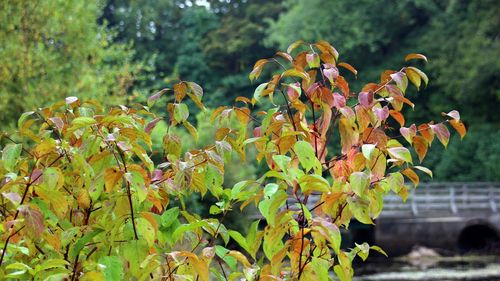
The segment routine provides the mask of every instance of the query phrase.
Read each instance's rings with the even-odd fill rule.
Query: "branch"
[[[34,167],[31,172],[25,189],[21,200],[19,205],[22,206],[27,197],[28,192],[32,184],[38,180],[42,175],[42,172],[33,179],[32,180],[32,176],[34,171]],[[9,235],[6,240],[3,249],[2,253],[0,257],[0,267],[3,263],[3,261],[6,251],[7,251],[7,247],[11,237],[19,232],[22,228],[21,228],[13,234]],[[60,159],[64,156],[60,155],[48,166],[50,167]],[[18,217],[20,212],[19,208],[15,214],[13,220],[14,222]],[[11,232],[15,225],[14,223],[10,226],[9,230]]]
[[[124,174],[124,178],[126,185],[127,194],[131,215],[131,217],[135,240],[139,240],[138,236],[135,221],[135,217],[131,193],[131,189],[129,181],[125,178]],[[125,173],[128,173],[127,167],[124,155],[124,153],[115,143],[115,146],[119,153],[120,157],[121,158]]]

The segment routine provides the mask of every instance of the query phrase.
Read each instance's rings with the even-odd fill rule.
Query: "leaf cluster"
[[[4,142],[0,164],[1,215],[3,223],[0,230],[3,247],[0,260],[2,278],[95,280],[146,279],[181,280],[234,280],[238,278],[249,280],[330,280],[330,269],[342,280],[351,280],[354,273],[352,262],[356,255],[365,260],[371,250],[383,252],[379,247],[364,243],[349,249],[342,249],[340,232],[353,219],[371,225],[383,209],[383,196],[392,191],[405,199],[411,186],[405,185],[406,178],[418,186],[420,171],[432,175],[426,167],[415,165],[414,154],[422,161],[435,137],[446,147],[450,136],[447,123],[464,136],[465,128],[456,110],[444,114],[444,122],[407,125],[401,109],[415,106],[405,94],[410,83],[419,88],[429,83],[426,74],[412,65],[382,72],[380,81],[366,84],[360,93],[352,92],[343,72],[358,73],[354,67],[340,60],[337,50],[326,41],[309,43],[298,41],[274,57],[257,61],[249,78],[258,80],[264,67],[275,66],[271,79],[256,88],[253,98],[237,97],[234,105],[220,106],[209,117],[217,127],[211,144],[182,153],[181,139],[172,128],[180,127],[197,140],[199,131],[190,123],[188,101],[204,111],[203,89],[195,82],[181,81],[150,96],[145,104],[121,105],[107,109],[97,102],[71,97],[37,111],[24,113],[19,120],[16,134],[2,134]],[[238,182],[229,188],[224,186],[225,154],[235,152],[242,160],[251,155],[253,161],[264,162],[267,167],[262,177]],[[264,225],[258,219],[252,222],[246,234],[227,228],[224,221],[228,214],[255,205]],[[194,194],[217,198],[206,217],[188,211],[185,200]],[[161,120],[168,126],[159,144],[154,144],[150,133]],[[152,107],[166,99],[166,118],[151,113]],[[340,135],[340,151],[328,150],[333,134]],[[427,60],[422,54],[409,54],[405,60]],[[256,109],[265,99],[269,100],[269,107]],[[246,151],[251,147],[257,151],[255,158]]]

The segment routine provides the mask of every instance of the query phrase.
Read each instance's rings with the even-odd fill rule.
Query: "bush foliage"
[[[195,140],[199,133],[189,121],[190,112],[186,100],[202,109],[203,90],[197,83],[181,81],[150,96],[146,105],[134,104],[105,108],[95,101],[72,97],[34,112],[24,113],[18,121],[18,131],[13,135],[4,134],[0,173],[2,228],[1,276],[8,279],[135,280],[236,280],[330,280],[330,269],[343,281],[353,278],[352,260],[357,256],[364,260],[372,249],[384,253],[379,247],[363,243],[351,249],[342,249],[340,229],[347,228],[352,218],[369,225],[383,210],[383,196],[391,191],[406,199],[410,187],[405,184],[405,178],[418,186],[420,171],[432,176],[431,170],[419,165],[434,139],[446,146],[450,137],[449,124],[463,137],[465,129],[456,110],[443,114],[443,121],[409,125],[401,111],[402,107],[415,107],[405,92],[411,83],[418,89],[429,83],[426,74],[412,65],[382,72],[379,82],[365,84],[360,93],[353,93],[345,76],[358,73],[353,66],[340,60],[337,50],[327,42],[306,43],[299,40],[273,58],[257,60],[249,79],[258,79],[264,71],[271,72],[270,79],[256,88],[253,98],[237,97],[234,105],[216,108],[210,118],[217,127],[209,145],[182,153],[182,140],[172,127],[184,128]],[[241,181],[228,188],[224,186],[225,156],[234,152],[242,159],[265,162],[266,169],[260,178]],[[251,205],[256,206],[265,226],[255,220],[244,234],[225,227],[225,217]],[[186,202],[195,194],[218,199],[203,216],[190,212]],[[159,145],[154,143],[150,132],[163,119],[167,127]],[[151,112],[151,107],[166,100],[166,117],[162,118]],[[405,61],[426,60],[422,54],[409,54]],[[339,150],[328,149],[327,144],[336,139],[340,140]],[[307,202],[312,194],[319,198],[316,202]],[[255,149],[257,155],[246,154],[249,148]]]

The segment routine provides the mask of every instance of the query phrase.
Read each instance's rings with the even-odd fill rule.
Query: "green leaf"
[[[8,144],[3,148],[2,155],[2,160],[4,163],[4,167],[9,171],[13,171],[17,161],[19,158],[21,154],[22,149],[22,145],[20,144]]]
[[[228,233],[232,239],[236,241],[243,249],[249,253],[251,253],[251,251],[248,244],[246,239],[240,233],[236,231],[230,230]]]
[[[432,179],[433,175],[433,174],[431,170],[425,167],[421,166],[413,166],[413,168],[417,169],[425,173],[431,177]]]
[[[125,259],[127,264],[129,265],[129,269],[132,276],[137,277],[142,275],[143,268],[141,270],[140,264],[145,260],[149,253],[149,246],[145,240],[133,240],[126,243],[121,244],[120,250],[121,252],[121,257]]]
[[[364,156],[367,160],[371,160],[371,158],[376,147],[376,145],[372,144],[366,144],[362,145],[362,152]]]
[[[206,227],[210,228],[210,225],[205,221],[195,221],[197,222],[192,222],[188,224],[183,224],[177,227],[172,235],[172,238],[174,242],[178,241],[178,240],[185,232],[189,231],[193,231],[201,229],[202,227]]]
[[[310,171],[313,167],[321,169],[321,164],[317,158],[315,154],[315,152],[312,146],[309,142],[303,141],[299,141],[295,143],[294,148],[295,153],[296,153],[300,163],[302,166],[306,171],[306,172]]]
[[[359,251],[357,253],[358,256],[364,261],[368,258],[369,254],[370,247],[367,242],[360,244],[355,243],[356,247]]]
[[[154,228],[148,220],[144,218],[138,218],[134,221],[136,222],[137,231],[140,237],[146,240],[146,241],[151,248],[154,245],[155,239],[155,230]]]
[[[101,257],[99,260],[99,264],[102,269],[104,274],[103,274],[106,281],[123,280],[123,265],[122,261],[119,257],[115,256],[104,256],[106,257]]]
[[[204,183],[205,185],[212,194],[217,198],[222,195],[222,186],[224,179],[222,172],[216,167],[213,165],[208,165],[207,170],[205,176]]]
[[[45,260],[41,265],[37,265],[35,269],[35,272],[38,273],[49,269],[58,268],[66,268],[69,264],[69,262],[65,260],[61,259],[47,259],[49,260]]]
[[[281,155],[273,155],[272,158],[280,170],[286,173],[286,172],[290,166],[291,158],[287,156]]]
[[[102,229],[96,229],[86,234],[77,240],[73,247],[70,249],[69,254],[71,260],[74,260],[76,257],[85,246],[87,244],[92,241],[93,238],[98,235],[105,231]]]
[[[304,194],[309,194],[314,191],[323,192],[321,193],[328,192],[330,189],[330,185],[328,181],[321,176],[314,174],[307,174],[299,178],[299,183],[301,190]]]
[[[395,172],[397,173],[391,173],[387,179],[387,181],[389,189],[396,193],[400,193],[399,192],[404,185],[404,179],[403,175],[399,172]]]
[[[388,257],[387,253],[381,248],[378,246],[374,246],[376,245],[372,246],[371,245],[370,249],[374,250],[382,254],[387,257]]]
[[[354,172],[350,175],[349,182],[350,180],[350,185],[355,194],[362,197],[365,191],[368,187],[370,182],[370,175],[364,172]]]
[[[275,224],[275,219],[280,207],[282,207],[285,203],[286,199],[288,198],[288,194],[284,191],[282,190],[278,190],[277,192],[273,194],[273,196],[269,199],[264,200],[259,203],[258,207],[260,211],[264,218],[268,221],[269,225],[274,226]]]
[[[329,269],[331,265],[330,264],[327,260],[321,258],[313,257],[311,261],[311,264],[316,274],[317,279],[314,280],[321,281],[328,281],[330,280],[329,275]]]
[[[280,186],[274,183],[268,183],[264,188],[264,195],[269,198],[277,192]]]
[[[255,89],[252,102],[254,104],[260,101],[263,90],[267,87],[268,83],[262,83]]]
[[[29,111],[31,112],[24,112],[18,120],[18,129],[21,130],[27,118],[35,113],[34,111]]]
[[[209,214],[212,215],[216,215],[222,213],[222,211],[218,206],[214,205],[212,205],[211,207],[210,205]]]
[[[234,272],[237,270],[237,261],[234,257],[227,255],[229,252],[229,250],[220,245],[216,245],[215,248],[216,255],[220,258],[228,265],[230,269]]]
[[[85,128],[97,123],[97,122],[94,118],[88,117],[78,117],[74,119],[73,119],[71,123],[71,126],[67,131],[68,134],[72,134],[74,132],[79,129]]]
[[[357,199],[359,200],[349,200],[348,205],[352,213],[356,219],[362,223],[367,224],[373,224],[373,222],[369,214],[369,202],[363,200]]]
[[[306,60],[310,68],[319,68],[320,64],[320,58],[318,54],[317,53],[313,53],[311,54],[307,54],[306,56]]]
[[[388,148],[388,152],[390,156],[394,159],[401,160],[410,163],[412,163],[412,159],[410,151],[407,148],[403,147],[391,147],[393,148]]]
[[[174,107],[174,118],[177,123],[181,123],[185,121],[186,121],[189,116],[189,111],[187,105],[183,103],[179,103],[181,104],[175,104]]]

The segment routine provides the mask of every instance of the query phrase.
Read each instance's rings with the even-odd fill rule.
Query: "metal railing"
[[[500,207],[500,183],[481,182],[473,183],[460,183],[443,182],[439,183],[428,183],[419,185],[417,188],[412,188],[406,202],[403,202],[401,198],[393,193],[384,198],[384,210],[380,216],[423,216],[432,214],[446,215],[444,214],[455,215],[474,212],[491,213],[497,213]]]

